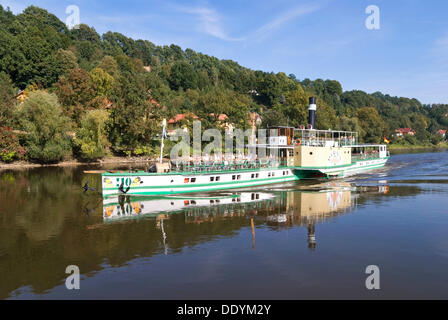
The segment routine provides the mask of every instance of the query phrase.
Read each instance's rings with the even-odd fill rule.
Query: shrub
[[[52,163],[60,161],[71,152],[71,148],[70,139],[68,135],[69,125],[69,119],[62,115],[62,110],[57,100],[56,96],[40,90],[38,90],[30,93],[29,97],[18,110],[18,120],[22,130],[27,133],[24,138],[27,149],[27,157],[31,160],[46,163]]]
[[[0,160],[6,162],[10,162],[14,160],[22,158],[25,154],[26,150],[20,145],[16,135],[12,131],[9,127],[0,127]]]

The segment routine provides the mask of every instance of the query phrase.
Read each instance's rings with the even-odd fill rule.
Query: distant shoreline
[[[5,170],[18,170],[31,168],[52,167],[67,167],[89,165],[109,165],[107,164],[115,165],[124,164],[122,165],[133,164],[149,164],[153,163],[158,160],[153,158],[143,157],[108,157],[94,161],[89,162],[76,160],[77,159],[68,160],[53,164],[42,164],[34,163],[27,161],[17,161],[10,163],[6,163],[0,162],[0,171]]]
[[[444,144],[428,146],[429,145],[392,145],[388,146],[388,150],[392,153],[390,154],[405,153],[421,152],[428,151],[438,151],[447,150],[448,148],[448,144],[442,143]]]

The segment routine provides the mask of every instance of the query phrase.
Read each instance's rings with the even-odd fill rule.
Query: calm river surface
[[[91,191],[84,194],[81,187],[87,181],[98,189],[100,177],[83,174],[83,170],[100,167],[44,168],[0,172],[0,299],[309,299],[448,298],[448,152],[394,155],[384,169],[342,180],[301,182],[251,189],[160,198],[141,197],[103,200],[101,196]],[[67,290],[65,284],[67,265],[77,265],[81,272],[81,290]],[[367,265],[377,265],[380,270],[380,290],[366,290]]]

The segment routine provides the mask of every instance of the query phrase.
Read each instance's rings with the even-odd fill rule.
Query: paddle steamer
[[[296,128],[290,127],[271,127],[267,143],[263,144],[248,145],[248,147],[265,148],[266,157],[250,161],[246,159],[216,162],[204,161],[178,164],[161,161],[154,166],[153,170],[132,172],[119,172],[107,171],[102,174],[102,192],[104,197],[114,196],[122,194],[135,195],[156,195],[177,194],[239,188],[245,188],[277,183],[285,183],[301,179],[318,178],[343,177],[363,171],[376,169],[384,166],[389,159],[389,155],[386,145],[376,144],[359,144],[357,132],[315,129],[316,107],[316,99],[311,97],[309,108],[309,123],[307,127]]]

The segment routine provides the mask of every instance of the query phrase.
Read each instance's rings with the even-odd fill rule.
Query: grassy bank
[[[442,142],[437,145],[412,145],[392,144],[388,145],[388,149],[392,154],[395,153],[419,152],[432,151],[436,151],[446,149],[448,149],[448,143],[446,142]]]

